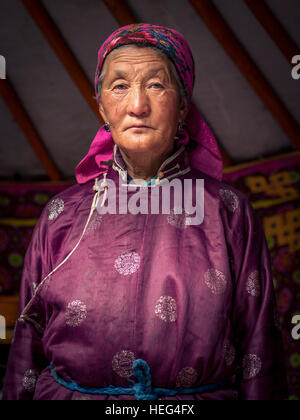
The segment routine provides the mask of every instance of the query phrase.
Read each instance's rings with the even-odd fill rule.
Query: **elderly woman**
[[[287,395],[281,333],[277,315],[268,249],[261,225],[246,196],[222,182],[222,161],[213,135],[191,101],[195,75],[193,58],[186,40],[176,30],[148,24],[138,24],[118,28],[104,43],[100,49],[95,81],[99,111],[105,122],[92,143],[89,153],[76,169],[77,184],[57,196],[47,205],[36,227],[31,244],[27,252],[20,295],[20,313],[10,354],[4,389],[4,399],[66,400],[73,399],[167,399],[182,400],[285,399]],[[184,192],[188,185],[182,181],[203,180],[203,200],[195,205],[203,207],[203,218],[197,223],[187,216],[188,212],[171,207],[169,213],[145,211],[103,211],[111,196],[109,192],[114,183],[115,198],[130,201],[139,189],[145,199],[173,180],[180,181]],[[202,185],[193,183],[192,192],[196,194]]]

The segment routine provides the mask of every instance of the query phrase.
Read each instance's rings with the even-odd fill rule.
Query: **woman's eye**
[[[114,88],[112,89],[123,90],[127,87],[123,84],[121,84],[114,86]]]
[[[152,87],[159,88],[163,88],[163,86],[159,83],[155,83],[150,86]]]

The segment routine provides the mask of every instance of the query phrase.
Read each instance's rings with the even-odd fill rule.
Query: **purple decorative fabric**
[[[105,59],[112,50],[123,45],[140,43],[139,44],[155,46],[164,52],[174,64],[178,72],[186,92],[189,103],[189,112],[185,121],[186,127],[178,131],[179,140],[176,142],[177,146],[186,145],[191,142],[195,142],[195,148],[192,148],[189,152],[190,163],[192,167],[220,180],[222,179],[223,164],[216,140],[213,134],[203,118],[195,106],[190,101],[192,96],[195,77],[194,60],[189,46],[183,35],[173,29],[155,25],[147,24],[137,24],[133,25],[129,25],[119,28],[110,35],[100,48],[98,55],[98,62],[95,77],[95,89],[97,101],[99,102],[98,89],[98,84],[99,78]],[[106,131],[103,125],[96,135],[91,145],[88,155],[80,162],[75,171],[76,177],[78,183],[84,183],[103,173],[107,170],[107,166],[101,162],[112,159],[114,142],[111,133]]]
[[[20,311],[23,315],[23,322],[18,321],[9,358],[4,390],[4,399],[66,400],[95,399],[101,400],[134,399],[134,396],[93,396],[71,391],[58,384],[51,376],[49,365],[51,360],[58,374],[66,380],[71,376],[81,387],[129,386],[128,378],[132,373],[132,361],[141,357],[150,367],[154,387],[195,387],[232,378],[233,388],[204,394],[191,394],[160,399],[186,400],[287,399],[287,389],[281,332],[278,326],[277,311],[268,249],[260,221],[245,195],[231,186],[189,166],[188,152],[183,147],[166,162],[164,170],[180,180],[193,179],[193,189],[197,179],[204,179],[204,222],[198,225],[188,225],[185,214],[103,214],[95,210],[78,247],[74,248],[82,234],[87,221],[94,195],[93,181],[71,187],[59,194],[46,206],[35,229],[32,241],[26,256],[21,289]],[[129,201],[135,191],[119,183],[126,167],[117,148],[113,166],[108,169],[107,178],[116,184],[119,199],[119,190],[126,189]],[[46,276],[63,261],[71,250],[75,250],[68,260],[49,277]],[[144,195],[149,196],[152,188],[144,188]]]

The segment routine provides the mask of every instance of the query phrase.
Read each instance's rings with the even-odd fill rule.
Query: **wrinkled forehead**
[[[101,73],[109,74],[113,73],[115,76],[120,75],[120,77],[128,72],[137,70],[151,75],[158,74],[165,74],[170,76],[172,63],[168,57],[163,53],[148,46],[142,47],[138,47],[135,45],[126,45],[115,49],[109,54],[103,64]]]

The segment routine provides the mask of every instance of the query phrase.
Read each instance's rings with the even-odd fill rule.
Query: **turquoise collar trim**
[[[148,185],[155,184],[155,180],[157,179],[157,176],[154,176],[152,179],[139,185]],[[132,182],[133,180],[133,179],[127,172],[128,182]],[[136,185],[138,185],[137,183]]]

